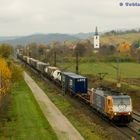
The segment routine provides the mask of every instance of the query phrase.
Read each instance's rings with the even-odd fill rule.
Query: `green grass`
[[[56,135],[53,131],[51,127],[41,111],[31,92],[29,88],[26,84],[25,81],[21,81],[18,87],[14,87],[12,90],[11,98],[12,102],[11,106],[10,104],[10,109],[8,114],[10,118],[10,121],[5,121],[3,127],[1,127],[0,140],[57,140],[57,136]]]
[[[101,72],[109,73],[108,74],[108,76],[107,74],[106,79],[116,79],[116,71],[112,66],[112,65],[116,66],[118,64],[114,63],[92,63],[86,62],[88,63],[80,63],[79,66],[79,72],[82,74],[96,75]],[[140,64],[136,63],[120,63],[120,67],[121,75],[122,78],[140,78]],[[62,67],[60,68],[64,68],[68,67],[69,68],[65,71],[71,71],[75,72],[75,64],[73,63],[66,63],[64,64],[59,64],[58,66]]]
[[[67,97],[68,96],[62,96],[61,91],[58,91],[60,90],[54,88],[51,84],[44,82],[36,76],[33,73],[32,77],[44,91],[49,97],[52,101],[61,111],[70,121],[81,134],[86,140],[94,140],[92,139],[99,140],[105,140],[109,139],[109,136],[108,136],[106,131],[99,125],[98,125],[95,123],[93,121],[90,117],[86,116],[86,114],[77,108],[71,103]]]

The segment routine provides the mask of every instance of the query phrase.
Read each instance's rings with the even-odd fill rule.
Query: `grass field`
[[[133,104],[134,109],[138,111],[140,111],[140,93],[140,85],[139,87],[140,81],[140,64],[136,63],[120,63],[121,77],[122,78],[128,78],[127,84],[126,82],[125,84],[123,81],[122,88],[124,92],[129,94],[132,98]],[[116,79],[116,71],[111,65],[117,66],[116,65],[118,64],[114,63],[81,63],[79,67],[80,71],[80,73],[84,75],[88,75],[88,76],[91,81],[90,83],[89,81],[89,88],[94,87],[95,83],[94,81],[93,83],[91,79],[93,78],[92,75],[96,75],[101,72],[106,72],[109,74],[104,78],[108,81],[114,82]],[[65,71],[71,71],[75,72],[75,64],[73,63],[65,63],[64,65],[60,65],[62,69],[63,68],[69,68]],[[137,85],[136,85],[132,82],[133,83],[129,83],[128,81],[131,81],[131,78],[137,78]],[[126,90],[127,88],[127,92]],[[129,90],[131,91],[128,91]]]
[[[10,104],[10,109],[8,113],[8,116],[5,116],[4,121],[5,122],[0,122],[1,123],[3,124],[0,129],[1,129],[0,134],[0,140],[57,140],[56,134],[53,131],[48,122],[45,118],[35,100],[30,90],[24,81],[20,82],[18,87],[14,87],[12,90],[11,98],[12,102],[12,104]]]
[[[117,35],[111,35],[101,36],[101,43],[104,44],[114,44],[114,42],[117,44],[124,42],[127,42],[131,44],[135,41],[140,39],[140,33],[125,33],[127,34]]]
[[[62,92],[60,89],[60,91],[50,84],[43,81],[39,78],[33,74],[32,77],[38,84],[48,96],[52,101],[61,111],[70,121],[81,134],[86,140],[91,140],[95,139],[96,140],[109,140],[111,139],[110,136],[108,136],[106,131],[100,126],[99,125],[94,123],[92,119],[82,112],[82,109],[80,110],[75,107],[74,106],[67,98],[66,96],[62,96]]]
[[[107,74],[106,79],[116,79],[116,73],[117,73],[115,69],[112,66],[112,65],[117,66],[117,63],[92,63],[86,62],[88,63],[80,63],[79,66],[79,71],[80,73],[85,75],[87,74],[92,75],[96,75],[101,72],[103,72],[108,73],[108,76]],[[136,63],[119,63],[121,75],[122,78],[140,78],[140,64]],[[62,68],[69,68],[65,70],[67,71],[71,71],[75,72],[75,63],[67,63],[63,64],[59,64],[58,66],[60,66]]]

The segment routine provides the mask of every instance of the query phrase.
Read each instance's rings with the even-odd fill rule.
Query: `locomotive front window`
[[[113,105],[130,105],[130,98],[113,98]]]

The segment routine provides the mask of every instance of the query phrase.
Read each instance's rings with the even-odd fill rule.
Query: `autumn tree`
[[[115,53],[116,51],[116,47],[113,45],[102,45],[99,50],[99,53],[103,55],[111,55]]]
[[[86,39],[88,40],[82,41],[82,45],[83,44],[85,48],[85,52],[84,55],[87,56],[91,56],[93,53],[92,54],[93,50],[93,46],[91,42],[89,41],[91,40]]]
[[[2,94],[3,95],[4,95],[8,93],[10,89],[11,79],[11,72],[9,68],[5,59],[1,58],[0,59],[0,98]]]
[[[76,46],[75,51],[75,55],[78,51],[79,56],[84,56],[86,49],[84,45],[80,43],[79,42]]]
[[[28,56],[39,60],[43,60],[45,57],[48,47],[47,45],[43,44],[39,44],[39,45],[35,43],[31,43],[27,45],[26,46],[23,50],[23,54]]]
[[[132,45],[133,47],[137,49],[138,48],[140,47],[140,40],[136,40],[138,41],[134,41]]]
[[[9,58],[13,51],[13,49],[11,45],[7,44],[1,44],[0,47],[0,56],[4,58]]]
[[[34,58],[38,58],[39,55],[38,46],[36,43],[32,43],[28,44],[25,48],[25,54],[23,54]]]
[[[23,80],[23,70],[20,65],[18,65],[12,62],[10,62],[9,67],[11,71],[11,82],[13,83],[17,83],[22,80]]]
[[[130,54],[131,50],[131,45],[125,42],[124,42],[118,46],[117,51],[120,53]]]
[[[47,52],[49,51],[48,46],[49,45],[41,44],[39,45],[38,46],[38,55],[39,53],[38,59],[42,61],[46,59],[47,57]]]

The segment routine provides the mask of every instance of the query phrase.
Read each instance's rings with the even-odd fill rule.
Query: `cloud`
[[[35,32],[40,32],[44,33],[53,32],[67,33],[82,32],[88,32],[93,31],[96,25],[98,26],[101,31],[114,29],[125,28],[136,28],[138,25],[135,23],[140,23],[139,12],[140,14],[140,7],[123,7],[119,6],[119,0],[81,0],[60,0],[62,1],[56,0],[0,0],[0,27],[1,27],[0,31],[0,35],[20,35],[31,34]],[[135,0],[128,0],[132,2]],[[125,2],[125,0],[122,1]]]

